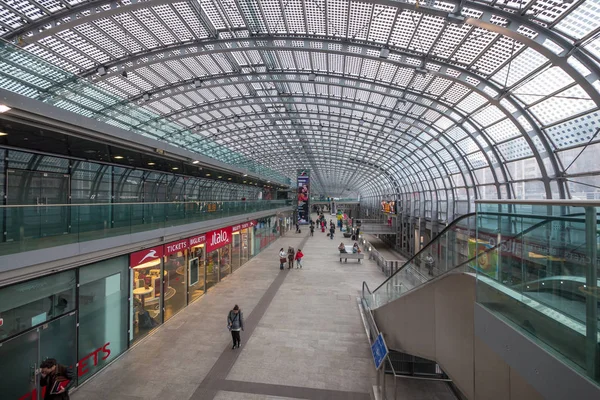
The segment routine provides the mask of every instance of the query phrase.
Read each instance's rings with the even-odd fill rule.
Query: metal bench
[[[358,263],[362,262],[360,260],[364,259],[364,254],[362,253],[352,253],[352,246],[346,246],[346,251],[345,253],[340,251],[339,254],[341,263],[344,258],[346,264],[348,259],[355,259],[359,262]]]

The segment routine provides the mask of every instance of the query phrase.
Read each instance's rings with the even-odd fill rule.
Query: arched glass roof
[[[50,78],[46,74],[35,81],[9,73],[25,65],[6,45],[3,54],[13,57],[12,63],[0,61],[0,85],[92,117],[234,163],[254,162],[289,178],[300,168],[311,168],[315,190],[334,196],[348,190],[367,196],[395,196],[419,200],[425,216],[445,218],[468,209],[474,198],[595,197],[600,185],[598,151],[600,44],[600,0],[462,1],[232,0],[136,1],[0,0],[0,36],[67,73]]]

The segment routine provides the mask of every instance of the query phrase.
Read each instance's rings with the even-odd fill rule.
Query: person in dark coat
[[[232,335],[233,345],[232,349],[239,348],[241,344],[240,330],[241,331],[245,330],[244,329],[243,315],[237,303],[232,310],[228,313],[227,321],[228,327]]]
[[[41,363],[40,368],[41,375],[40,386],[46,388],[44,398],[44,400],[69,400],[69,396],[68,392],[73,383],[73,374],[71,369],[63,365],[59,365],[55,359],[46,359]],[[63,381],[68,382],[64,389],[63,389],[57,393],[52,394],[52,389],[56,382],[60,382]]]

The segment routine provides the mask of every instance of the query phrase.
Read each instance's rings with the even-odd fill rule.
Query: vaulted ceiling
[[[0,35],[9,42],[0,46],[0,87],[234,164],[250,164],[278,179],[294,176],[298,168],[310,168],[315,192],[337,196],[349,191],[369,195],[420,193],[429,201],[483,197],[520,197],[515,185],[528,183],[542,197],[570,197],[569,181],[595,186],[600,166],[576,167],[596,147],[599,119],[600,0],[570,1],[436,1],[256,0],[128,1],[0,0]]]

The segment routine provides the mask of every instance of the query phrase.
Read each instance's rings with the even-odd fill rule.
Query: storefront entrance
[[[40,375],[36,373],[42,361],[48,358],[54,358],[64,365],[76,365],[76,311],[72,313],[33,329],[3,343],[0,347],[0,376],[4,378],[0,380],[0,391],[4,399],[35,400],[43,398],[39,383]]]

